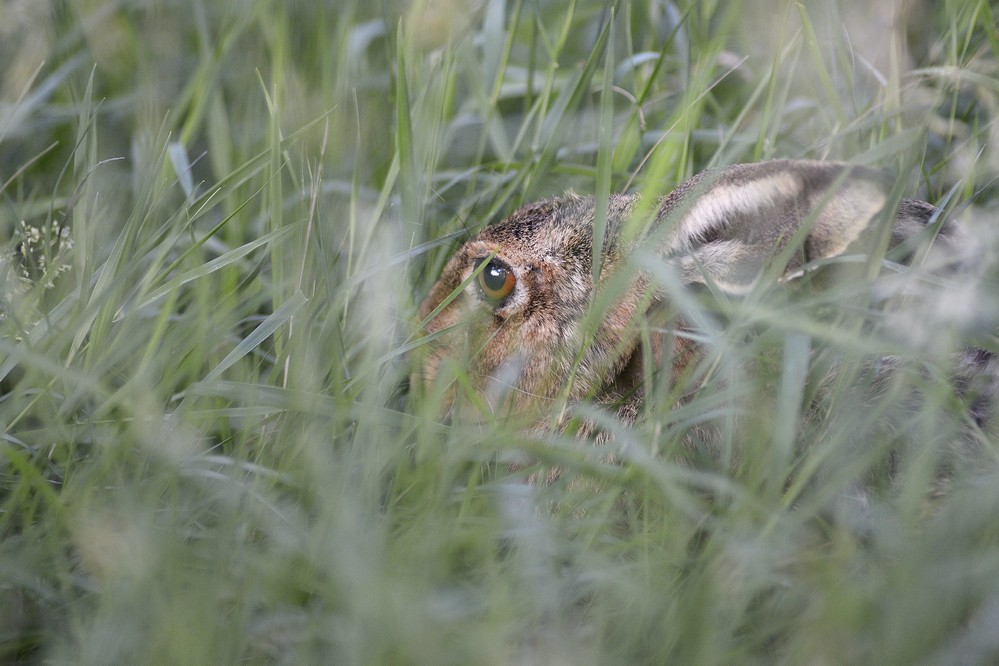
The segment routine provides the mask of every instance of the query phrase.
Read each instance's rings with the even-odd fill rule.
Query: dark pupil
[[[503,290],[505,285],[508,269],[494,262],[490,262],[485,269],[483,273],[483,284],[489,290],[496,292]]]

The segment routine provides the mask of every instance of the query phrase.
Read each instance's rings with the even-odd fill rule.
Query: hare
[[[654,335],[643,344],[640,323],[669,308],[669,295],[660,274],[665,270],[684,288],[710,290],[735,297],[748,294],[764,282],[790,282],[812,268],[871,248],[891,251],[894,258],[910,257],[931,240],[943,257],[957,245],[956,230],[936,223],[939,212],[930,204],[908,198],[889,211],[893,181],[879,170],[837,162],[781,160],[732,166],[698,174],[653,203],[633,194],[610,195],[604,224],[598,224],[595,198],[570,194],[527,205],[485,229],[456,252],[418,311],[428,339],[422,363],[412,380],[432,388],[446,362],[458,363],[478,410],[521,415],[537,428],[559,427],[558,406],[585,398],[614,407],[622,421],[631,422],[642,409],[642,372],[650,364],[677,377],[702,357],[700,346],[691,335]],[[970,375],[992,361],[991,354],[974,350],[962,362]],[[438,386],[446,409],[454,417],[460,390]],[[692,327],[682,313],[671,313],[674,331]]]

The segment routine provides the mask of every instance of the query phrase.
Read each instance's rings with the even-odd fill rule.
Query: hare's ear
[[[685,183],[664,200],[659,212],[667,235],[663,253],[679,266],[685,283],[710,283],[729,293],[747,293],[766,271],[778,277],[793,275],[807,263],[844,254],[858,240],[876,232],[890,194],[891,183],[881,171],[839,163],[804,161],[776,161],[739,165],[701,175]]]

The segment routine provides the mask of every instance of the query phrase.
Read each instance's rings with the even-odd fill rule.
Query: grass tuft
[[[886,2],[872,8],[852,2],[541,1],[286,2],[7,0],[0,13],[0,380],[0,662],[175,663],[987,663],[999,657],[994,628],[999,592],[999,477],[979,460],[996,458],[996,423],[972,423],[963,406],[994,386],[950,386],[952,350],[971,344],[996,353],[999,42],[994,9],[986,0]],[[782,299],[760,292],[738,301],[687,293],[640,256],[677,309],[695,317],[708,356],[685,376],[671,379],[647,366],[645,414],[629,428],[595,405],[568,406],[567,415],[615,434],[605,448],[556,434],[524,433],[502,415],[484,424],[439,423],[443,387],[406,387],[411,365],[422,350],[415,311],[455,246],[522,203],[572,190],[597,195],[601,235],[608,193],[631,189],[651,200],[703,168],[776,157],[843,159],[894,169],[900,196],[924,197],[968,228],[979,271],[963,284],[917,269],[883,282],[859,276],[825,289],[802,288]],[[871,358],[895,356],[910,363],[872,394]],[[970,462],[950,450],[963,437],[979,446]],[[681,405],[677,399],[693,386],[705,387]]]

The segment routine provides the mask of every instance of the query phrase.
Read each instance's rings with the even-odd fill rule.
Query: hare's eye
[[[494,305],[498,304],[512,293],[516,283],[516,278],[510,267],[503,262],[494,258],[489,261],[478,276],[478,286],[485,299]]]

